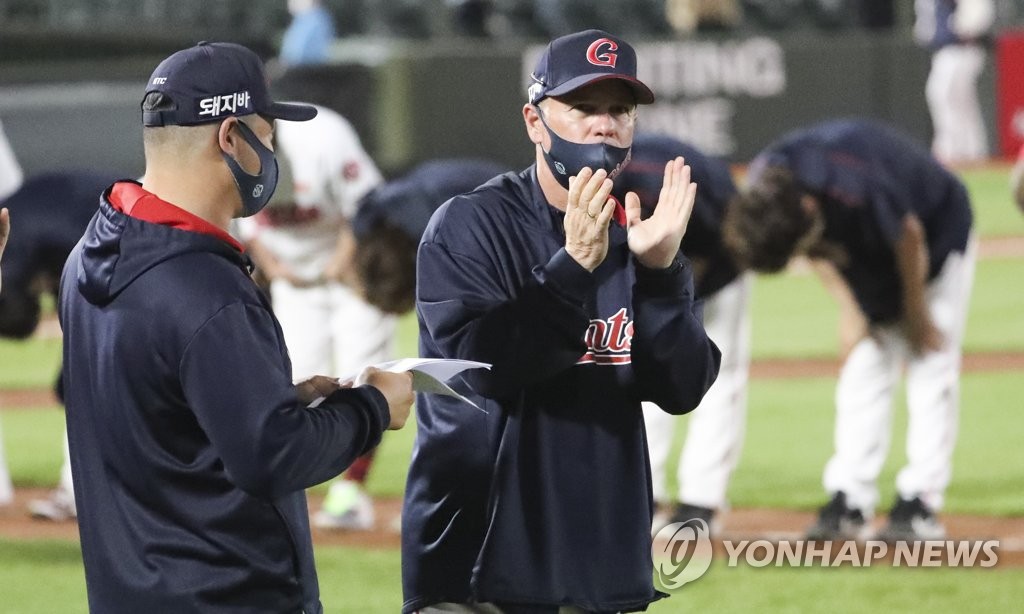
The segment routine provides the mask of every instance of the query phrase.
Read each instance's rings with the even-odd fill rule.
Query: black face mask
[[[593,171],[604,169],[613,180],[628,164],[631,153],[631,147],[618,147],[605,143],[581,144],[568,141],[557,135],[547,124],[539,107],[535,107],[542,122],[550,137],[551,143],[549,151],[543,151],[545,160],[557,181],[565,188],[569,189],[569,177],[578,175],[583,168],[588,167]]]
[[[241,217],[248,217],[254,215],[264,208],[269,201],[277,185],[279,172],[278,163],[273,151],[266,147],[262,143],[247,125],[239,121],[236,123],[244,139],[254,150],[257,154],[260,162],[260,169],[256,175],[252,175],[243,170],[237,161],[221,150],[221,153],[231,172],[239,192],[242,201],[243,209]]]

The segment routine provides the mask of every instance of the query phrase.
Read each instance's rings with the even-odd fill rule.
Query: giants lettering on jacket
[[[587,352],[578,360],[576,364],[618,365],[631,363],[631,342],[634,332],[634,322],[628,318],[627,310],[623,307],[606,320],[592,319],[585,334],[585,342],[588,348]]]

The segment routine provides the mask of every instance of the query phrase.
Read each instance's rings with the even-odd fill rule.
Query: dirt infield
[[[723,540],[764,540],[774,541],[798,539],[815,518],[812,512],[781,509],[733,509],[722,516],[722,530],[715,543],[716,553],[725,556]],[[942,515],[950,540],[981,540],[994,539],[1000,542],[998,568],[1024,568],[1024,516],[1011,518],[961,515]],[[16,501],[10,506],[0,507],[0,539],[45,539],[78,540],[77,525],[73,522],[55,523],[31,519],[27,511],[27,504],[30,499],[44,497],[49,493],[42,489],[16,489]],[[312,530],[315,544],[396,550],[400,545],[398,522],[401,504],[399,499],[376,500],[377,523],[373,531],[359,532]],[[754,360],[751,366],[751,377],[758,379],[768,378],[835,377],[841,367],[838,359],[774,359]],[[965,354],[963,361],[963,372],[1024,371],[1024,352],[987,352]],[[50,389],[1,389],[0,394],[0,414],[5,408],[52,407],[58,402]],[[984,239],[981,244],[981,258],[1024,258],[1024,237]],[[55,319],[46,320],[38,335],[54,337],[60,334]],[[310,510],[318,509],[321,501],[319,495],[310,495]]]
[[[837,358],[815,358],[807,359],[773,358],[752,361],[750,374],[752,378],[768,378],[773,379],[838,376],[842,362]],[[998,352],[967,353],[963,357],[962,372],[1024,371],[1024,352]],[[2,408],[2,397],[0,397],[0,408]]]
[[[826,358],[798,359],[773,358],[769,359],[754,360],[751,365],[751,377],[776,379],[789,378],[837,376],[841,364],[838,359]],[[1024,371],[1024,352],[986,352],[965,354],[963,358],[963,372]],[[29,408],[33,407],[46,408],[58,403],[51,389],[27,388],[25,389],[0,389],[0,411],[6,408]]]
[[[721,539],[738,540],[766,539],[770,541],[798,539],[813,520],[813,513],[781,509],[733,509],[724,516]],[[943,517],[949,539],[960,540],[998,539],[1000,543],[998,567],[1024,567],[1024,517],[1012,518],[950,515]],[[17,489],[15,502],[9,506],[0,508],[0,537],[15,539],[78,539],[77,526],[73,523],[54,523],[30,519],[26,509],[28,500],[47,496],[47,491],[40,489]],[[400,513],[400,502],[397,498],[376,501],[377,521],[375,530],[364,532],[329,531],[313,529],[314,542],[318,544],[385,549],[399,548],[398,518]],[[838,374],[840,362],[830,359],[773,359],[752,362],[751,376],[755,378],[793,378],[815,376],[826,377]],[[1024,371],[1024,353],[996,352],[964,355],[964,370],[968,372],[1012,370]],[[8,389],[0,391],[0,409],[18,407],[51,407],[57,402],[50,389]],[[310,509],[319,509],[320,496],[310,495]],[[716,541],[716,552],[725,555],[721,541]]]
[[[722,519],[723,529],[714,542],[716,556],[727,556],[722,539],[736,542],[743,540],[765,540],[773,542],[798,539],[814,519],[814,513],[779,509],[735,509],[726,513]],[[947,529],[949,540],[999,540],[997,568],[1024,568],[1024,518],[1012,518],[954,515],[945,515],[941,518]],[[47,539],[78,540],[77,525],[73,522],[55,523],[31,519],[26,511],[27,502],[33,498],[46,496],[47,491],[40,489],[17,489],[15,503],[0,510],[0,538],[17,539]],[[400,545],[398,518],[401,504],[400,499],[379,499],[375,503],[377,521],[374,530],[362,532],[313,530],[314,544],[377,549],[397,549]],[[318,509],[321,501],[320,496],[310,495],[310,509]]]

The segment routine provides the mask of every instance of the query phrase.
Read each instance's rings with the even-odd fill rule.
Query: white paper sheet
[[[465,370],[472,368],[483,368],[490,369],[492,365],[487,363],[466,360],[448,359],[405,358],[373,365],[377,369],[394,373],[411,372],[413,377],[413,391],[451,396],[463,401],[485,413],[488,413],[469,399],[455,391],[445,383],[452,378]],[[358,374],[353,374],[337,380],[343,385],[354,381]],[[323,401],[324,396],[313,401],[308,407],[316,407]]]

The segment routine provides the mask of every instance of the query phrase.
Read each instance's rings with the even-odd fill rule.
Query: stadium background
[[[651,611],[975,611],[1017,611],[1024,581],[1018,562],[1024,542],[1024,473],[1018,443],[1024,425],[1021,376],[1024,347],[1024,294],[1018,289],[1024,257],[1024,219],[1009,201],[1008,164],[1024,133],[1024,1],[1001,0],[993,52],[980,86],[994,158],[985,166],[957,169],[971,190],[983,242],[967,334],[961,433],[946,519],[954,538],[1001,538],[1004,556],[996,569],[726,569],[719,566]],[[647,128],[662,128],[740,164],[785,129],[828,117],[858,114],[891,121],[926,143],[931,133],[923,92],[929,55],[910,39],[911,2],[892,2],[892,25],[869,23],[857,2],[788,0],[747,2],[740,26],[682,36],[635,19],[629,25],[643,63],[657,67],[646,75],[663,101],[641,119]],[[0,117],[26,174],[62,167],[86,167],[139,175],[143,169],[138,109],[142,85],[157,61],[171,51],[204,39],[244,42],[271,59],[288,18],[283,0],[0,0]],[[330,105],[348,116],[387,175],[434,156],[483,155],[521,166],[531,161],[520,118],[526,67],[549,34],[514,0],[495,1],[502,12],[486,36],[461,31],[449,0],[329,0],[341,33],[331,64],[276,74],[272,85],[282,94]],[[754,363],[747,445],[731,489],[734,511],[725,519],[734,536],[793,535],[806,525],[822,499],[819,473],[831,449],[832,395],[836,371],[835,308],[813,277],[793,272],[757,281],[754,302]],[[52,320],[32,340],[0,343],[0,421],[19,501],[0,513],[0,612],[84,612],[86,608],[75,526],[29,522],[22,502],[52,486],[58,474],[63,415],[48,391],[59,362],[60,344]],[[396,612],[400,601],[397,535],[383,527],[365,536],[315,534],[324,604],[329,612]],[[387,514],[397,511],[414,425],[386,437],[369,486]],[[897,403],[893,450],[880,483],[888,502],[894,473],[902,459],[903,407]],[[402,355],[415,354],[415,322],[407,317],[402,323]]]
[[[923,140],[929,138],[930,124],[923,93],[930,55],[911,38],[912,2],[891,2],[892,25],[865,27],[862,5],[885,4],[874,0],[743,0],[744,20],[732,28],[708,29],[685,37],[636,20],[600,24],[630,37],[639,50],[642,77],[652,83],[660,102],[645,111],[642,127],[668,130],[715,154],[742,162],[782,131],[824,117],[852,114],[892,121]],[[283,0],[0,0],[0,116],[21,162],[29,174],[56,165],[78,165],[133,174],[142,173],[138,91],[156,63],[170,52],[203,39],[242,41],[272,59],[288,17]],[[540,25],[513,27],[514,10],[507,8],[489,36],[460,36],[450,6],[459,0],[330,0],[341,33],[330,65],[294,69],[274,76],[272,85],[281,95],[305,98],[339,110],[354,123],[368,149],[386,173],[395,173],[433,156],[486,155],[520,166],[532,161],[522,135],[520,115],[530,60],[548,37]],[[1024,0],[998,0],[998,26],[993,54],[980,86],[994,153],[1010,152],[1024,133],[1024,113],[1012,131],[1013,115],[1024,107],[1024,79],[1012,79],[1014,63],[1024,62]],[[529,5],[527,0],[493,0],[497,6]],[[624,0],[603,0],[611,6],[628,6]],[[590,24],[585,16],[577,16],[579,28]],[[638,7],[658,0],[635,0]]]

